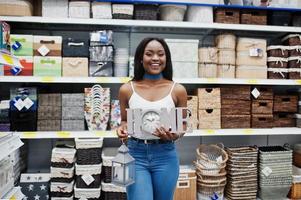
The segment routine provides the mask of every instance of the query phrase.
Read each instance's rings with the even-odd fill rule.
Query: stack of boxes
[[[236,40],[236,36],[232,34],[220,34],[222,35],[218,35],[215,39],[216,46],[218,49],[218,60],[217,71],[218,77],[223,78],[235,78],[235,56]]]
[[[7,76],[15,75],[28,76],[32,76],[33,74],[33,36],[31,35],[18,35],[12,34],[10,35],[11,53],[19,59],[21,64],[23,67],[22,69],[9,66],[4,66],[4,75]]]
[[[213,47],[202,47],[204,48],[199,48],[198,53],[199,60],[198,69],[198,76],[201,78],[216,78],[217,76],[217,66],[218,56],[218,52],[217,48]]]
[[[64,132],[65,130],[72,131],[76,131],[85,130],[84,117],[84,94],[80,93],[76,94],[76,93],[71,94],[65,93],[66,94],[62,94],[62,117],[61,128]]]
[[[196,96],[188,96],[187,99],[187,106],[188,108],[191,112],[191,117],[190,121],[191,119],[192,129],[194,130],[198,129],[198,97]]]
[[[220,88],[199,88],[197,94],[198,92],[198,98],[199,104],[198,109],[199,107],[198,113],[199,125],[199,129],[206,129],[204,128],[213,129],[220,129],[221,127],[221,97]]]
[[[266,79],[267,77],[267,57],[266,48],[267,44],[265,39],[243,38],[239,38],[237,43],[236,62],[236,78],[247,78],[262,79]]]
[[[288,78],[288,64],[289,50],[289,46],[276,45],[272,45],[267,47],[267,51],[268,59],[267,57],[268,73],[268,78],[271,79],[284,79]]]
[[[251,126],[251,108],[250,87],[248,86],[230,86],[228,87],[222,87],[221,90],[221,128],[250,128]]]
[[[55,93],[51,94],[39,94],[38,119],[37,126],[37,130],[40,131],[57,131],[61,130],[62,107],[62,99],[61,94],[58,94]]]
[[[63,37],[63,53],[62,72],[62,76],[67,77],[87,77],[88,75],[88,68],[89,62],[88,64],[89,50],[89,34],[74,34]]]
[[[57,1],[59,0],[42,0],[42,16],[45,17],[52,17],[57,18],[59,17],[64,18],[68,18],[68,0],[63,0]]]
[[[172,63],[173,69],[173,77],[176,78],[197,78],[198,76],[198,46],[199,42],[198,40],[176,39],[165,39],[165,40],[168,45],[170,49]]]
[[[8,100],[4,101],[0,101],[0,131],[10,131],[10,127],[9,114],[9,109],[10,105]]]
[[[74,148],[60,147],[56,147],[52,150],[51,165],[51,184],[50,189],[51,199],[59,199],[66,198],[66,200],[72,200],[73,198],[74,176],[74,164],[76,159],[75,157],[76,151]]]
[[[259,87],[261,86],[257,87],[254,87],[251,93],[252,93],[252,123],[251,121],[252,128],[272,128],[273,126],[273,92],[272,88],[264,87]]]
[[[113,40],[113,32],[110,30],[102,30],[104,31],[99,31],[90,33],[90,45],[89,49],[90,53],[89,74],[89,76],[96,77],[106,76],[109,77],[113,76],[113,57],[114,53]]]
[[[69,4],[68,14],[70,18],[83,18],[85,19],[90,18],[90,6],[91,2],[89,1],[70,1]]]
[[[296,121],[294,117],[294,113],[296,113],[298,109],[298,96],[292,95],[275,95],[274,97],[274,101],[273,112],[274,120],[273,118],[274,124],[273,122],[274,127],[295,127]]]
[[[75,193],[75,199],[99,199],[101,192],[101,182],[102,160],[102,152],[103,138],[85,139],[76,138],[75,140],[77,153],[77,158],[75,171],[76,177],[76,184],[74,189]]]
[[[50,76],[59,77],[61,76],[62,54],[62,37],[60,36],[34,36],[34,42],[33,46],[34,54],[34,76]]]
[[[10,93],[10,113],[11,127],[11,131],[36,131],[37,111],[37,92],[36,88],[11,88]]]

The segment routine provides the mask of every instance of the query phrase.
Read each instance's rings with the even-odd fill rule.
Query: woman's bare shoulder
[[[119,94],[122,95],[124,95],[129,96],[132,92],[132,90],[130,82],[126,83],[125,83],[122,85],[121,86],[119,90]]]
[[[174,89],[174,91],[177,96],[186,95],[187,95],[187,93],[186,89],[182,84],[178,83],[176,83]]]

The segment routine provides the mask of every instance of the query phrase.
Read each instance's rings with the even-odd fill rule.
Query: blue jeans
[[[179,161],[175,146],[173,142],[161,144],[147,144],[129,139],[128,142],[128,146],[130,154],[135,158],[135,183],[127,187],[127,194],[128,200],[173,200],[173,196],[179,174]]]

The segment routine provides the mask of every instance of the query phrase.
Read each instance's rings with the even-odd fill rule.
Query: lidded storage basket
[[[276,57],[268,57],[267,60],[267,64],[269,68],[287,68],[288,66],[288,58]]]
[[[158,16],[159,6],[155,4],[135,4],[134,7],[134,15],[135,19],[140,20],[157,20],[158,18]]]
[[[183,21],[187,6],[183,5],[178,5],[167,4],[163,5],[160,5],[159,10],[160,8],[160,19],[166,21]]]
[[[106,183],[102,182],[101,185],[102,190],[101,197],[102,195],[102,200],[127,200],[126,189],[125,187],[121,187],[110,183]]]
[[[71,168],[74,166],[76,150],[72,148],[59,148],[57,147],[52,150],[51,165],[52,167],[63,168]]]
[[[189,6],[186,15],[187,21],[201,23],[213,23],[213,7],[205,6]]]
[[[135,5],[129,4],[113,4],[112,7],[112,11],[113,19],[131,19],[133,18],[134,6]]]
[[[240,22],[240,11],[237,9],[236,9],[219,8],[215,10],[215,22],[220,23],[237,24],[241,23]]]
[[[76,164],[75,166],[76,182],[76,187],[79,188],[99,188],[101,184],[101,178],[102,164],[92,165],[80,165]]]
[[[286,36],[282,39],[282,42],[286,45],[292,46],[296,46],[301,45],[301,35],[299,34],[290,34]]]
[[[89,165],[100,164],[102,161],[101,154],[103,142],[103,138],[84,138],[86,139],[79,138],[75,138],[75,142],[77,151],[77,164],[82,165]]]

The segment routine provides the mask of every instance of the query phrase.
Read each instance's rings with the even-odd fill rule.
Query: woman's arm
[[[121,85],[119,92],[119,98],[121,114],[121,124],[117,129],[117,133],[118,137],[122,140],[127,139],[128,135],[127,128],[127,118],[126,109],[129,107],[128,104],[130,90],[129,85],[128,83]]]

